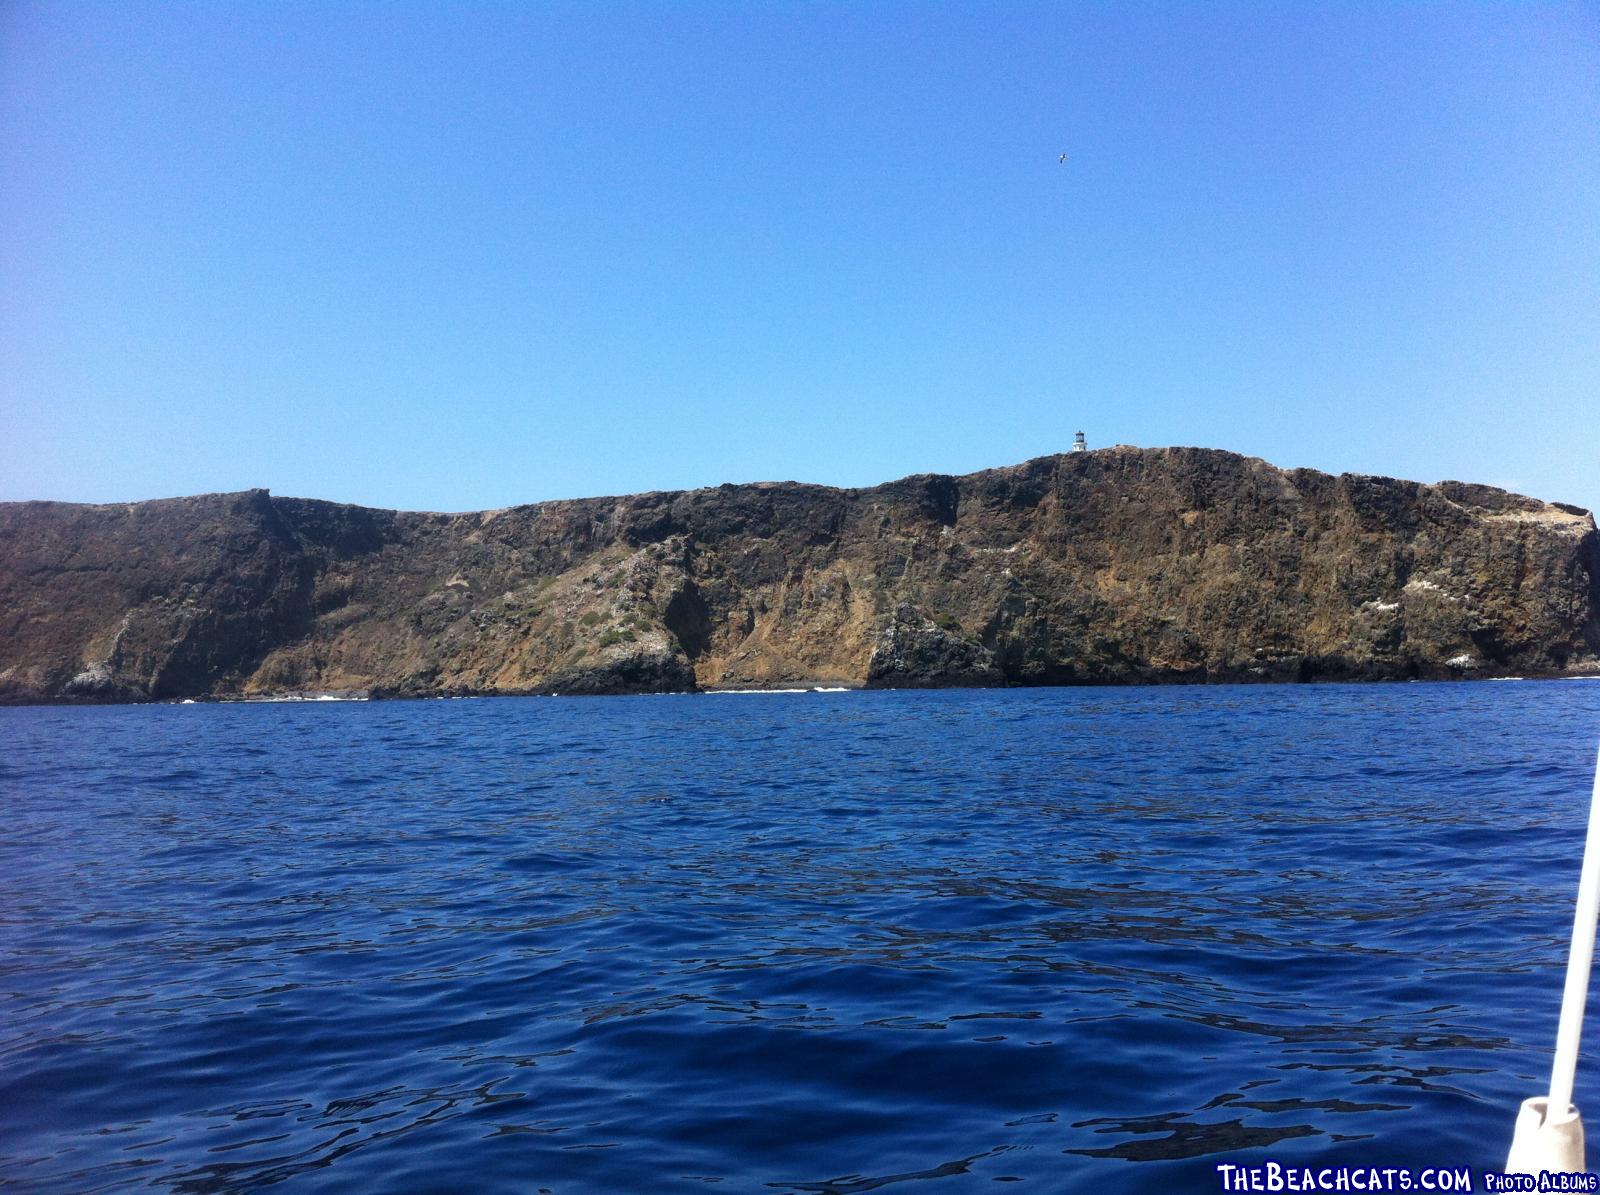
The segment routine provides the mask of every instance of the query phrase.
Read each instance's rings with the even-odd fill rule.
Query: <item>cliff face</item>
[[[558,502],[464,515],[401,513],[270,496],[264,490],[112,506],[0,503],[0,701],[131,700],[298,691],[449,692],[629,692],[812,682],[885,686],[1524,675],[1600,670],[1600,538],[1589,513],[1480,486],[1279,470],[1261,461],[1213,450],[1109,448],[958,477],[920,475],[862,491],[782,483]]]

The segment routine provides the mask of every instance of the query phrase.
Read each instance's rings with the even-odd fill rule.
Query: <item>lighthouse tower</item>
[[[1087,451],[1085,436],[1084,431],[1078,431],[1075,436],[1074,442],[1071,449],[1074,453]]]

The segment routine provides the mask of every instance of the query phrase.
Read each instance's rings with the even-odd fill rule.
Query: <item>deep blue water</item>
[[[1496,1166],[1520,1099],[1544,1091],[1600,716],[1600,682],[1348,686],[1083,689],[0,710],[0,1179],[28,1190],[666,1192],[994,1191],[1214,1191],[1218,1160]],[[1600,1064],[1580,1068],[1578,1103],[1600,1113]]]

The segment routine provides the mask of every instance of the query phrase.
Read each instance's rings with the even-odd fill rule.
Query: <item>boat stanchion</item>
[[[1598,759],[1592,795],[1549,1094],[1522,1102],[1505,1168],[1507,1173],[1580,1172],[1586,1170],[1583,1126],[1578,1111],[1571,1100],[1600,909],[1600,759]]]

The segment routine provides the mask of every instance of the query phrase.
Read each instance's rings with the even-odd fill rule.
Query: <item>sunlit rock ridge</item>
[[[918,475],[863,490],[774,482],[544,503],[470,514],[402,513],[252,491],[112,505],[0,503],[0,701],[133,701],[299,694],[617,693],[816,685],[877,687],[1577,675],[1600,672],[1600,540],[1590,513],[1480,485],[1279,469],[1261,460],[1204,448],[1116,448],[1054,456],[962,476]]]

